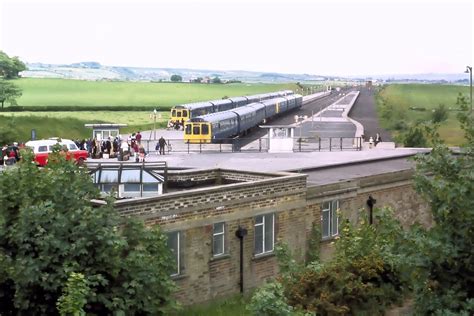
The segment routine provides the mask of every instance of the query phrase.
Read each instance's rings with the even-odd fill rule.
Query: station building
[[[341,166],[301,170],[297,173],[283,172],[254,172],[213,168],[209,169],[167,170],[165,190],[156,195],[116,200],[115,207],[123,217],[140,217],[149,225],[159,225],[168,236],[168,243],[174,255],[175,268],[172,276],[179,288],[177,297],[183,305],[200,303],[253,289],[278,275],[278,265],[275,253],[275,244],[282,241],[289,246],[295,259],[301,262],[306,258],[313,225],[320,227],[322,232],[321,255],[323,259],[331,256],[333,239],[339,234],[338,225],[342,217],[355,222],[368,211],[367,201],[370,196],[377,200],[376,207],[390,206],[405,226],[418,222],[428,226],[432,223],[427,203],[419,197],[412,187],[413,163],[403,158],[398,158],[393,161],[388,160]]]

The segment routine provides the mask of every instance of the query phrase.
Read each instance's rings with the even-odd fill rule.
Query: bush
[[[432,122],[435,123],[440,123],[447,120],[448,118],[448,110],[444,104],[441,104],[433,111],[432,116]]]
[[[427,147],[428,145],[428,141],[423,131],[424,127],[419,125],[414,125],[409,128],[407,132],[401,135],[401,139],[404,146],[407,147]]]
[[[330,262],[320,263],[317,259],[306,266],[299,266],[292,260],[287,247],[277,247],[277,254],[282,274],[277,283],[268,285],[256,292],[252,300],[252,310],[259,315],[284,315],[288,312],[313,315],[344,315],[348,314],[377,315],[382,315],[389,305],[402,301],[409,283],[408,268],[404,263],[405,258],[401,250],[408,245],[407,239],[400,224],[388,209],[376,209],[374,215],[376,225],[369,225],[365,219],[361,220],[356,227],[347,221],[342,221],[341,230],[341,235],[336,242],[336,250],[334,259]],[[278,314],[274,309],[276,305],[283,314]],[[320,234],[315,230],[314,236]]]
[[[265,285],[256,291],[252,298],[248,308],[254,315],[279,316],[289,316],[294,315],[292,312],[293,308],[287,304],[283,291],[283,285],[277,282],[273,282]]]

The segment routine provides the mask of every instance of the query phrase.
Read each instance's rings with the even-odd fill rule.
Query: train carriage
[[[232,97],[228,99],[231,100],[233,104],[233,108],[236,108],[242,106],[247,105],[249,102],[247,97]]]
[[[289,90],[283,90],[285,91],[271,92],[273,93],[260,94],[242,97],[234,97],[226,99],[202,102],[183,104],[175,106],[171,109],[169,122],[174,123],[180,123],[189,119],[195,117],[212,113],[224,111],[240,107],[249,104],[278,97],[285,96],[293,94],[293,91]]]
[[[229,110],[235,107],[233,101],[230,99],[223,99],[221,100],[216,100],[210,101],[214,106],[214,112],[220,112],[224,111]]]
[[[256,126],[265,121],[265,106],[260,103],[254,103],[231,110],[238,115],[238,135],[242,135],[246,133],[250,129]]]
[[[184,141],[191,143],[205,143],[218,142],[219,139],[223,139],[238,134],[238,115],[231,111],[225,111],[204,115],[199,117],[193,118],[186,122],[184,133]]]

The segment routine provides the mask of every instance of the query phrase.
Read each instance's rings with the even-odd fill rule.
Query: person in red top
[[[139,130],[135,136],[136,140],[138,143],[139,144],[141,144],[141,140],[142,136],[140,133],[140,132]]]

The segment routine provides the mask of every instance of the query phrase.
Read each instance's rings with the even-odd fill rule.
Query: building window
[[[171,233],[167,233],[168,240],[167,241],[168,246],[171,251],[172,255],[172,259],[174,260],[174,265],[173,270],[171,274],[171,276],[175,276],[180,274],[180,232],[169,232]]]
[[[338,230],[339,219],[337,214],[339,209],[339,200],[324,202],[322,209],[322,238],[329,238],[338,235],[339,231]]]
[[[222,255],[225,253],[225,225],[222,221],[222,223],[217,223],[213,225],[213,256],[217,256]]]
[[[140,192],[140,184],[138,183],[125,183],[124,186],[124,191],[127,192]]]
[[[263,215],[255,217],[255,243],[254,247],[256,255],[272,252],[274,248],[274,214],[266,214],[268,215]]]

